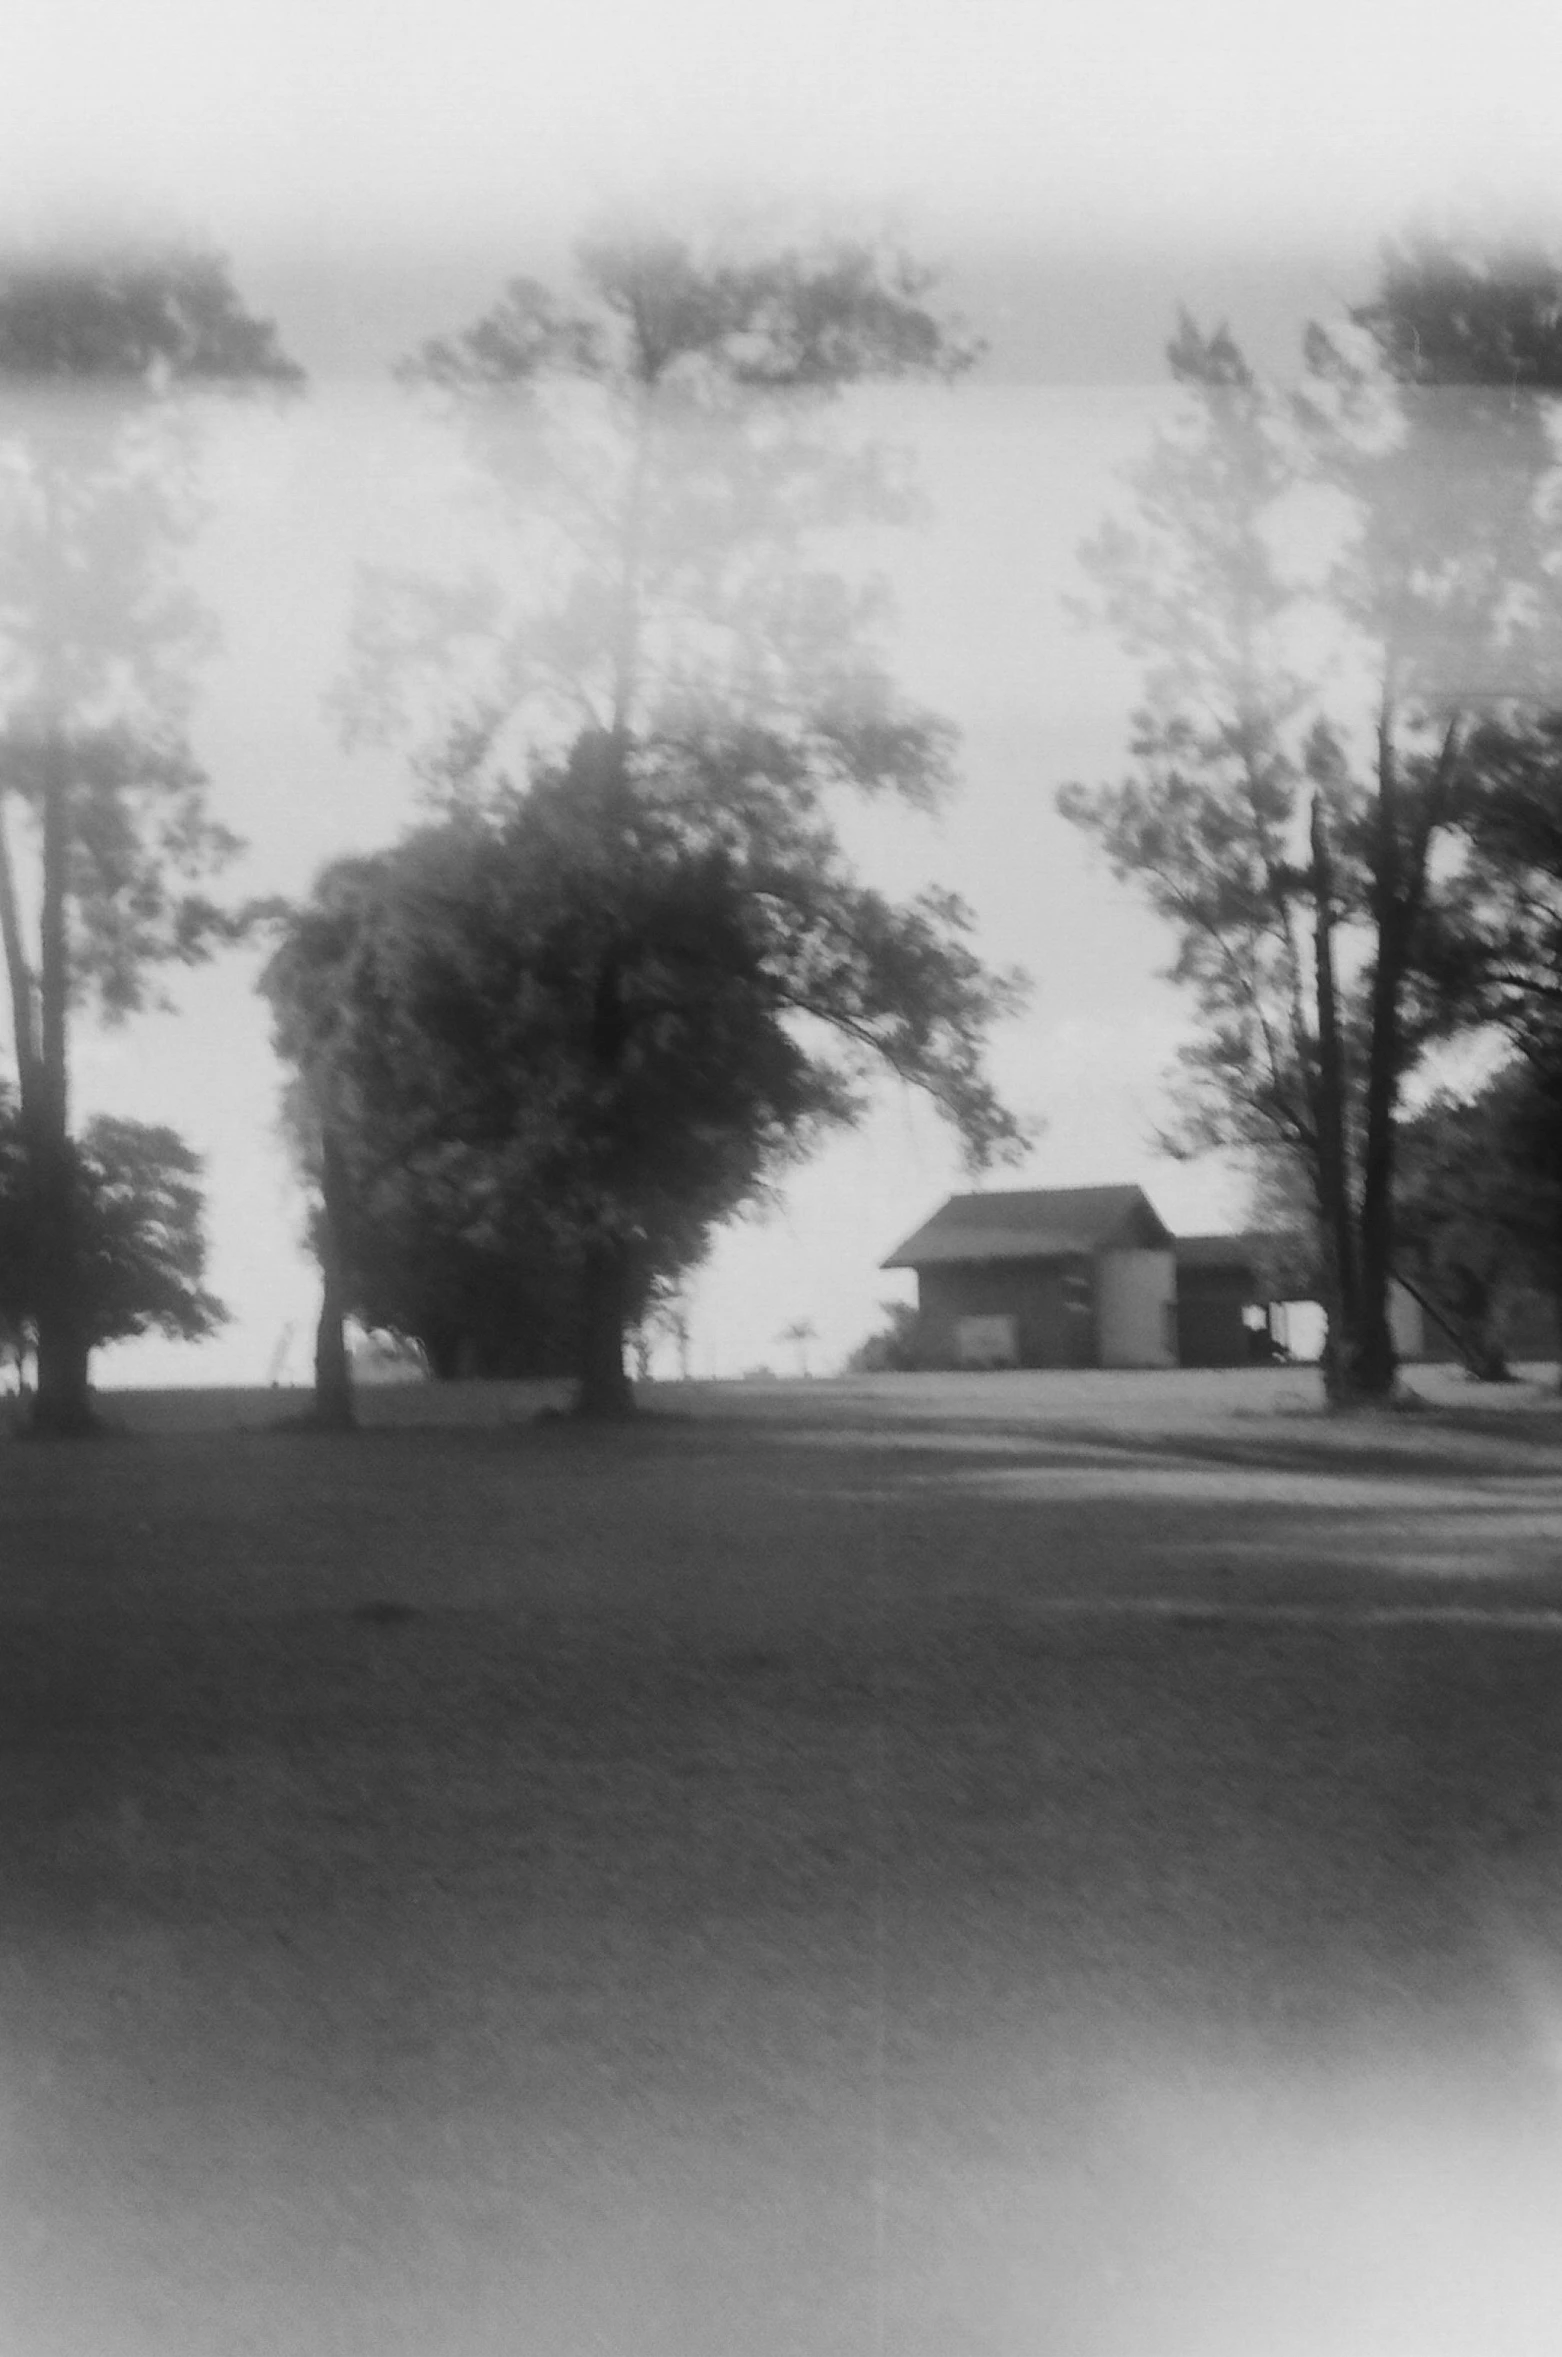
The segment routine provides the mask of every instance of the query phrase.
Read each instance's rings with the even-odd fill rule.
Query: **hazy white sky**
[[[833,196],[902,197],[995,224],[1084,236],[1245,227],[1261,235],[1343,226],[1491,187],[1517,197],[1550,195],[1562,22],[1544,0],[1312,0],[1303,8],[1232,0],[788,0],[786,7],[732,7],[727,0],[575,0],[567,7],[489,0],[41,0],[9,9],[0,149],[22,192],[45,204],[160,202],[232,236],[238,223],[291,223],[313,237],[437,241],[506,210],[570,220],[593,188],[635,195],[658,174],[712,173]]]
[[[413,338],[469,319],[510,271],[549,265],[601,205],[750,193],[832,218],[845,205],[898,221],[993,347],[983,378],[928,406],[916,425],[935,520],[896,557],[905,681],[964,730],[966,790],[940,823],[874,818],[853,836],[874,876],[893,887],[952,882],[973,902],[990,956],[1028,965],[1038,985],[1030,1013],[998,1045],[1010,1094],[1049,1123],[1019,1183],[1142,1179],[1173,1226],[1216,1225],[1241,1209],[1223,1175],[1157,1163],[1148,1147],[1180,1008],[1155,975],[1167,948],[1052,813],[1056,785],[1117,767],[1132,684],[1108,647],[1072,633],[1059,613],[1074,557],[1151,418],[1160,351],[1179,301],[1222,312],[1266,361],[1283,363],[1305,317],[1364,291],[1377,239],[1417,213],[1555,217],[1562,11],[1337,0],[1282,11],[1239,0],[935,0],[800,0],[767,12],[704,1],[579,0],[566,9],[470,0],[27,1],[9,11],[0,103],[0,191],[13,224],[177,228],[214,240],[316,379],[309,405],[224,445],[221,513],[198,564],[227,641],[207,680],[197,730],[222,813],[251,840],[245,888],[301,890],[323,857],[393,836],[410,807],[395,760],[342,754],[319,707],[343,650],[354,567],[417,525],[407,426],[383,369]],[[303,1347],[314,1287],[294,1241],[301,1211],[272,1136],[276,1084],[249,970],[236,961],[188,983],[177,1016],[79,1043],[79,1101],[173,1121],[209,1156],[215,1285],[238,1313],[229,1335],[194,1358],[153,1345],[104,1357],[100,1378],[258,1379],[289,1324]],[[957,1179],[952,1150],[924,1109],[889,1096],[869,1129],[797,1177],[777,1218],[733,1231],[699,1288],[694,1351],[702,1371],[784,1359],[778,1329],[811,1315],[827,1362],[905,1285],[874,1265]]]

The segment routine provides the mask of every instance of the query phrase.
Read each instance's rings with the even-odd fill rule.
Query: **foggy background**
[[[896,663],[906,691],[960,727],[964,791],[935,822],[877,809],[844,817],[867,880],[904,891],[936,878],[970,900],[984,955],[1034,977],[1030,1008],[997,1039],[994,1066],[1013,1103],[1045,1122],[1029,1160],[998,1184],[1140,1181],[1176,1230],[1239,1221],[1243,1189],[1224,1167],[1170,1165],[1152,1147],[1183,1013],[1158,976],[1169,945],[1052,808],[1060,783],[1107,779],[1120,765],[1134,681],[1112,645],[1065,620],[1076,555],[1167,397],[1162,352],[1179,304],[1229,322],[1258,365],[1284,371],[1306,323],[1366,294],[1380,240],[1416,219],[1505,227],[1555,210],[1554,121],[1562,26],[1543,8],[1316,7],[1283,15],[1239,6],[791,6],[783,10],[585,5],[565,11],[291,2],[257,7],[58,5],[13,17],[0,119],[0,181],[15,232],[180,235],[213,242],[312,378],[308,398],[283,418],[232,418],[212,441],[213,522],[191,566],[225,637],[204,678],[194,734],[221,816],[249,841],[235,891],[301,893],[324,858],[390,841],[414,813],[406,761],[394,751],[344,753],[322,703],[343,667],[357,566],[429,551],[450,522],[438,493],[445,452],[387,370],[418,339],[466,324],[517,270],[560,277],[573,239],[604,209],[696,219],[733,204],[769,209],[787,231],[890,229],[940,273],[942,300],[990,345],[972,380],[891,403],[886,429],[917,451],[930,520],[881,552],[900,600]],[[256,1381],[291,1326],[296,1373],[315,1302],[299,1199],[274,1132],[277,1079],[250,958],[232,957],[177,984],[178,1014],[77,1036],[76,1106],[173,1123],[206,1158],[212,1282],[235,1322],[200,1351],[154,1339],[101,1354],[101,1381]],[[779,1329],[811,1318],[816,1368],[834,1364],[910,1281],[876,1274],[881,1256],[960,1179],[954,1144],[927,1108],[888,1088],[872,1121],[793,1178],[776,1213],[729,1229],[692,1289],[695,1372],[790,1364]]]

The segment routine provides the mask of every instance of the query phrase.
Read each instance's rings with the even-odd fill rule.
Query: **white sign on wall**
[[[1017,1319],[1011,1315],[962,1316],[956,1323],[956,1347],[959,1364],[968,1367],[1016,1366],[1018,1362]]]

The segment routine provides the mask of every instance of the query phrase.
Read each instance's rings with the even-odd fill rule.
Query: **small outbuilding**
[[[928,1367],[1169,1367],[1178,1363],[1176,1250],[1173,1237],[1139,1186],[1124,1185],[968,1194],[953,1197],[881,1264],[888,1269],[913,1268],[919,1288],[919,1355]]]
[[[927,1368],[1234,1368],[1291,1357],[1293,1301],[1275,1297],[1296,1257],[1286,1238],[1252,1231],[1174,1237],[1139,1186],[1116,1186],[971,1193],[952,1197],[881,1264],[885,1269],[912,1269],[918,1280],[916,1361]],[[1494,1334],[1511,1362],[1557,1356],[1557,1302],[1527,1288],[1509,1288],[1499,1303]],[[1454,1359],[1459,1349],[1428,1299],[1400,1280],[1391,1287],[1390,1312],[1396,1353],[1405,1362]]]

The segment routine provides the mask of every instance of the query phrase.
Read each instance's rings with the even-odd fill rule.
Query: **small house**
[[[883,1268],[915,1270],[919,1295],[919,1353],[925,1365],[953,1367],[1170,1367],[1178,1363],[1176,1250],[1174,1239],[1139,1186],[1118,1186],[979,1193],[954,1196],[884,1261]]]

